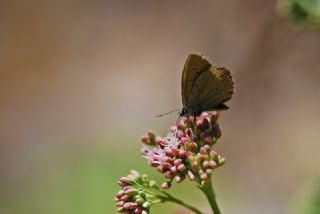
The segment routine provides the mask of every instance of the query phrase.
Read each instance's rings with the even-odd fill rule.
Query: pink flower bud
[[[129,188],[131,189],[127,189],[125,192],[125,194],[130,195],[128,196],[137,195],[138,194],[138,190],[134,188]]]
[[[210,157],[215,160],[216,160],[216,159],[218,156],[216,152],[212,150],[211,152],[210,150]]]
[[[189,116],[187,120],[189,123],[194,123],[194,117],[193,116]]]
[[[182,143],[186,143],[188,140],[188,138],[186,137],[182,137],[181,140]]]
[[[176,136],[178,140],[181,140],[182,137],[185,137],[185,135],[180,129],[177,133],[177,136]]]
[[[124,195],[124,191],[122,190],[121,190],[115,195],[118,199],[119,198]]]
[[[187,128],[189,129],[185,129],[187,130],[185,131],[187,136],[192,137],[193,133],[192,135],[192,129],[191,128]]]
[[[175,177],[175,179],[177,183],[181,183],[185,178],[184,176],[180,175],[179,175]]]
[[[200,116],[202,119],[209,117],[209,113],[207,112],[202,112]]]
[[[164,141],[161,137],[157,137],[155,143],[155,144],[159,146],[162,145],[163,145]]]
[[[222,133],[221,132],[220,128],[218,124],[214,124],[212,127],[213,136],[217,138],[217,139],[221,138]]]
[[[180,121],[177,125],[177,129],[180,130],[182,130],[183,126],[183,125]]]
[[[161,186],[162,189],[169,189],[171,185],[169,182],[164,182]]]
[[[124,212],[124,208],[123,207],[119,207],[118,209],[117,207],[117,212],[122,213]]]
[[[187,151],[186,156],[188,160],[190,158],[188,157],[193,157],[193,153],[191,151]]]
[[[203,139],[201,140],[205,139],[206,135],[205,132],[201,131],[200,134],[200,139]]]
[[[177,171],[180,172],[184,172],[186,168],[184,164],[180,164],[177,168]]]
[[[179,152],[180,151],[176,148],[172,148],[172,153],[173,151],[174,156],[177,156]]]
[[[189,169],[188,171],[188,177],[192,182],[195,178],[195,176]]]
[[[151,165],[153,167],[157,167],[159,165],[158,161],[149,161],[149,165]]]
[[[211,119],[215,120],[216,123],[219,116],[219,112],[217,111],[213,111],[215,112],[211,112]]]
[[[125,195],[126,193],[126,191],[132,187],[130,186],[124,186],[122,189],[124,193]]]
[[[163,167],[160,165],[155,168],[160,172],[163,172]]]
[[[143,210],[141,207],[137,207],[134,211],[134,214],[141,214]]]
[[[198,166],[198,162],[197,161],[193,161],[191,164],[192,170],[194,171],[198,171],[199,167]]]
[[[167,156],[165,156],[164,158],[163,156],[163,161],[169,163],[169,164],[173,163],[173,159],[171,157]],[[172,149],[172,151],[173,151],[173,150]]]
[[[207,155],[207,151],[206,148],[202,147],[200,149],[200,154],[203,155]]]
[[[170,169],[172,166],[172,165],[167,162],[163,162],[162,165],[163,169],[166,170]]]
[[[209,163],[209,168],[212,169],[216,168],[217,166],[216,162],[212,160],[210,160]]]
[[[119,180],[119,181],[122,185],[119,184],[120,186],[125,185],[131,184],[132,183],[134,179],[127,177],[121,177]]]
[[[203,129],[204,130],[209,128],[209,120],[206,118],[204,118],[202,122],[201,129]]]
[[[136,203],[132,202],[128,202],[124,204],[123,207],[125,210],[130,210],[134,209],[139,205]]]
[[[201,129],[202,125],[202,121],[198,120],[197,119],[196,124],[197,129]]]
[[[175,159],[174,161],[174,165],[177,166],[182,163],[182,160],[180,159]]]
[[[141,137],[142,144],[143,143],[147,145],[150,145],[150,139],[148,135],[145,135]]]
[[[198,158],[201,162],[207,160],[208,159],[208,155],[204,154],[198,154]]]
[[[173,157],[174,155],[174,154],[171,148],[166,147],[165,150],[165,154],[170,157]]]
[[[209,153],[211,150],[211,146],[207,145],[204,145],[203,148]]]
[[[183,159],[184,158],[186,158],[186,151],[184,149],[180,149],[179,152],[179,157]]]
[[[178,171],[177,170],[176,166],[172,166],[174,167],[171,167],[170,172],[171,170],[172,174],[174,174]]]
[[[213,142],[211,137],[205,137],[204,142],[206,144],[211,145],[212,143]]]
[[[119,180],[117,182],[119,186],[123,187],[127,185],[127,184]]]
[[[124,201],[120,201],[115,204],[117,208],[118,207],[122,207],[124,203]]]
[[[128,201],[129,197],[128,195],[123,195],[120,199],[125,202]]]
[[[206,173],[201,173],[200,175],[200,179],[203,180],[207,180],[208,177]]]
[[[206,169],[210,167],[209,161],[205,160],[202,164],[203,168],[205,168]]]
[[[164,173],[164,177],[168,179],[170,179],[174,176],[173,175],[171,171],[167,171]]]
[[[171,126],[169,130],[172,132],[175,132],[177,130],[176,126]]]

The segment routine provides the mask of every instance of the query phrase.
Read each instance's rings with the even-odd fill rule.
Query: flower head
[[[214,169],[222,165],[226,161],[212,149],[216,142],[221,136],[221,131],[217,122],[218,112],[214,112],[211,114],[205,112],[196,118],[192,116],[186,117],[182,117],[176,125],[170,128],[169,132],[166,137],[160,137],[149,131],[147,136],[142,137],[142,142],[146,145],[142,149],[142,155],[147,159],[149,164],[160,172],[168,179],[162,186],[164,188],[169,188],[174,179],[178,184],[187,178],[192,181],[196,181],[201,184],[209,179]]]
[[[127,177],[122,177],[118,180],[118,184],[123,188],[115,195],[115,201],[118,208],[117,211],[121,213],[132,214],[147,214],[150,212],[150,208],[151,204],[156,203],[158,199],[156,194],[151,191],[147,191],[147,188],[151,187],[156,184],[146,175],[141,175],[137,172],[132,170]]]

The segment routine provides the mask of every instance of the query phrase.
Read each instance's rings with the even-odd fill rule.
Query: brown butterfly
[[[203,55],[197,54],[190,54],[186,60],[182,74],[181,89],[183,108],[181,112],[180,111],[180,116],[186,116],[191,115],[196,116],[200,115],[204,111],[221,110],[225,110],[229,108],[223,103],[230,100],[233,94],[234,90],[232,78],[230,71],[223,67],[218,67],[210,63]]]

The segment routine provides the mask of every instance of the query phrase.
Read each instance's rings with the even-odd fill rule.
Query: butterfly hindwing
[[[216,110],[222,110],[227,108],[222,104],[232,98],[233,90],[233,84],[232,77],[229,71],[225,68],[215,66],[211,66],[210,68],[204,71],[198,76],[193,85],[189,96],[188,101],[185,106],[187,110],[193,114],[199,114],[203,111]]]

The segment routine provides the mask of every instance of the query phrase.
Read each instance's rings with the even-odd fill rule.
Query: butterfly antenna
[[[172,113],[180,110],[181,109],[175,109],[173,110],[163,114],[156,115],[156,117],[161,117]]]

